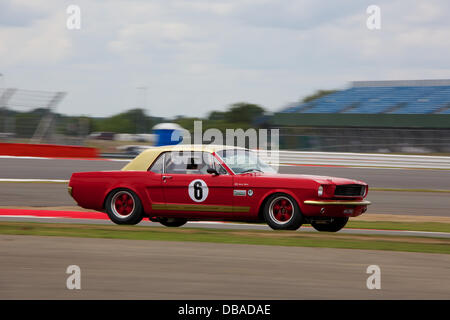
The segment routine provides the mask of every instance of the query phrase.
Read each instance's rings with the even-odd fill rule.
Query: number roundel
[[[196,202],[202,202],[207,199],[208,193],[208,187],[205,181],[204,181],[200,179],[196,179],[196,180],[191,181],[188,188],[188,192],[191,199]]]

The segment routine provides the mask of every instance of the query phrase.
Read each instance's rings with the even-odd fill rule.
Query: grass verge
[[[353,221],[350,219],[345,228],[371,229],[390,230],[400,230],[415,231],[438,232],[443,232],[450,233],[450,223],[430,222],[405,222],[383,221]]]
[[[288,231],[233,230],[216,229],[184,228],[175,229],[163,227],[131,226],[114,226],[71,224],[24,222],[0,222],[0,234],[9,235],[61,236],[66,237],[101,238],[116,239],[147,240],[220,243],[237,244],[263,245],[336,248],[417,252],[450,254],[450,239],[401,236],[322,233],[307,233]]]
[[[418,222],[412,221],[402,222],[404,221],[392,221],[388,220],[382,221],[372,220],[374,221],[367,221],[357,220],[351,218],[347,224],[345,228],[361,229],[384,230],[416,231],[435,232],[450,233],[450,223],[445,222],[423,221]],[[265,225],[265,222],[261,222],[257,224]],[[246,222],[233,222],[238,223],[246,224]],[[304,224],[304,226],[312,226],[309,224]],[[395,218],[395,215],[392,216]]]

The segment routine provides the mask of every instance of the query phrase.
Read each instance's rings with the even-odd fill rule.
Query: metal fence
[[[284,126],[280,128],[280,149],[289,150],[338,152],[405,153],[450,153],[450,129],[394,128],[331,127]],[[65,92],[52,92],[11,88],[0,88],[0,141],[23,142],[41,142],[61,144],[82,145],[89,132],[89,124],[87,119],[73,119],[65,122],[63,118],[55,112],[57,106],[65,96]]]
[[[420,129],[398,128],[324,128],[286,127],[280,129],[280,148],[283,149],[308,151],[353,152],[399,153],[450,153],[450,129]]]
[[[24,142],[50,142],[56,138],[53,136],[56,119],[55,116],[55,110],[57,106],[64,98],[66,94],[65,92],[60,92],[33,90],[29,90],[13,88],[0,88],[0,139],[4,140]]]
[[[401,155],[383,154],[346,153],[326,152],[310,152],[288,151],[283,150],[278,152],[278,160],[280,164],[285,165],[291,164],[304,165],[318,165],[370,167],[406,168],[446,169],[450,169],[450,157],[442,156]],[[264,151],[259,156],[270,163],[270,158],[264,158]],[[272,159],[275,158],[272,154]]]

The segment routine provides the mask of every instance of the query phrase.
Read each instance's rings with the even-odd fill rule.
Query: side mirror
[[[210,167],[210,168],[207,169],[207,173],[215,175],[219,175],[219,174],[215,168]]]

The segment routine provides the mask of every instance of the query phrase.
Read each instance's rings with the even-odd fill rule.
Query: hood
[[[335,177],[327,176],[313,175],[297,174],[263,173],[258,172],[256,173],[250,173],[251,175],[264,177],[269,178],[278,178],[276,179],[283,178],[293,179],[306,180],[311,180],[316,182],[319,184],[333,184],[337,185],[354,184],[358,184],[367,185],[365,182],[357,180],[352,179]]]

